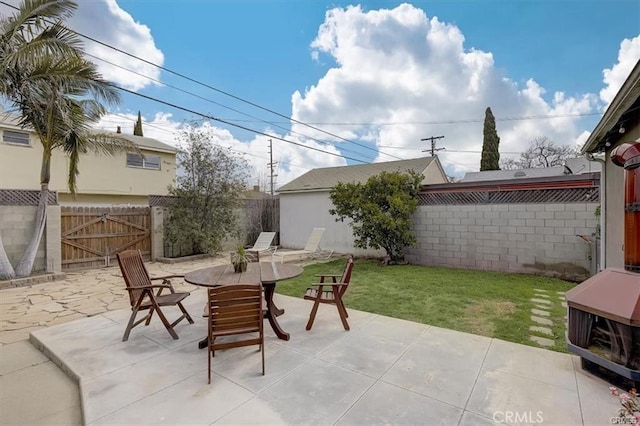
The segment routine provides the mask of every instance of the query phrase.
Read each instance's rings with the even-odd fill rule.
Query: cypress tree
[[[143,136],[142,123],[140,111],[139,110],[137,120],[134,126],[134,129],[133,134],[137,136]]]
[[[483,144],[481,160],[480,171],[491,170],[500,170],[499,163],[499,145],[500,139],[497,133],[495,123],[495,119],[490,108],[488,106],[485,112],[483,135]]]

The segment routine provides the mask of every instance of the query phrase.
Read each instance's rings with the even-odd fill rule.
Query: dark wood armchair
[[[153,313],[157,312],[158,316],[171,336],[175,339],[179,338],[174,329],[179,322],[186,318],[193,325],[193,320],[181,303],[191,293],[185,292],[176,292],[171,284],[170,278],[181,278],[183,275],[174,275],[154,278],[150,278],[139,251],[133,250],[128,250],[117,254],[118,261],[126,286],[129,296],[132,312],[123,337],[123,341],[127,341],[132,329],[144,321],[146,327],[150,323]],[[183,314],[175,321],[170,324],[161,309],[162,306],[177,306]],[[135,321],[138,311],[149,310],[145,317]],[[152,284],[157,280],[162,280],[162,284]],[[163,290],[168,290],[168,293],[162,294]]]
[[[264,308],[261,284],[236,284],[234,285],[225,285],[208,289],[208,308],[210,313],[208,321],[208,383],[211,384],[211,363],[215,350],[255,345],[259,345],[262,356],[262,375],[265,374],[263,316]],[[246,335],[245,339],[239,340],[216,342],[216,337]]]
[[[311,284],[312,287],[307,289],[303,299],[315,301],[306,327],[306,331],[311,329],[320,303],[331,304],[335,304],[345,330],[350,330],[347,320],[348,314],[342,300],[343,296],[347,289],[350,282],[351,274],[354,265],[353,258],[349,256],[343,274],[321,274],[317,275],[320,279],[320,283]],[[325,282],[327,278],[331,278],[331,282]]]

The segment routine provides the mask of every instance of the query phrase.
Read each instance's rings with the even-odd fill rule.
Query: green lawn
[[[345,305],[350,308],[432,325],[501,339],[514,342],[536,346],[529,338],[530,334],[550,338],[556,342],[550,349],[566,353],[564,338],[566,326],[566,309],[562,307],[559,293],[572,288],[575,284],[556,279],[539,276],[409,265],[401,265],[382,267],[376,261],[356,259],[350,286],[345,296]],[[301,298],[310,282],[315,282],[314,273],[341,273],[345,263],[345,259],[337,259],[330,262],[306,265],[302,275],[278,284],[276,292]],[[537,306],[529,300],[536,297],[535,290],[546,290],[550,304],[548,317],[553,323],[553,337],[530,331],[529,327],[541,325],[532,321],[531,309]]]

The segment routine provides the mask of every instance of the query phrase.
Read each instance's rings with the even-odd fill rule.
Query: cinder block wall
[[[22,256],[31,238],[35,224],[35,220],[36,206],[0,206],[0,235],[9,260],[14,267]],[[42,272],[47,270],[46,253],[45,249],[46,243],[46,232],[42,239],[37,253],[32,272]],[[58,227],[58,235],[61,233]]]
[[[591,249],[588,244],[576,235],[592,236],[596,231],[599,220],[594,214],[598,203],[541,203],[534,204],[456,205],[434,205],[420,206],[414,217],[413,230],[418,242],[416,248],[409,248],[405,251],[407,260],[412,263],[511,272],[520,272],[541,274],[579,281],[589,277]]]

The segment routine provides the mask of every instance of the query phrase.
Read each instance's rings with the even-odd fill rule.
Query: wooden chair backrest
[[[139,251],[135,250],[128,250],[116,254],[117,258],[129,295],[131,306],[134,306],[140,296],[142,290],[136,290],[136,288],[152,284],[147,270],[144,264],[143,259]]]
[[[233,285],[225,285],[208,289],[209,317],[209,323],[215,332],[227,334],[237,334],[248,333],[254,331],[259,331],[262,324],[263,317],[262,304],[262,286],[254,284],[237,284]]]
[[[305,251],[315,252],[319,249],[320,242],[325,231],[325,228],[314,228],[304,248]]]
[[[347,266],[346,264],[345,270],[341,278],[341,279],[340,283],[345,284],[347,284],[340,287],[340,296],[343,296],[347,289],[348,285],[350,282],[351,275],[354,264],[353,259],[352,257],[349,257],[347,261]]]

